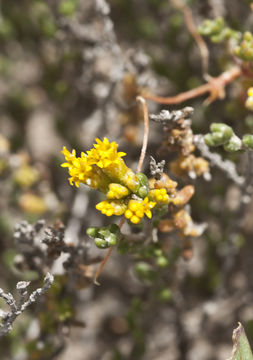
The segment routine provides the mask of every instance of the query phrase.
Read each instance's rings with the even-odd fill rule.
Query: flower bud
[[[96,237],[98,232],[98,228],[94,227],[91,227],[87,229],[86,232],[86,233],[89,237],[94,238]]]
[[[253,149],[253,135],[249,134],[245,134],[242,139],[243,144],[248,147],[248,148]]]
[[[109,247],[108,242],[101,238],[95,238],[94,242],[97,247],[101,249],[105,249]]]
[[[215,146],[215,142],[214,142],[212,134],[209,133],[205,135],[204,138],[205,144],[208,146]]]
[[[223,123],[212,123],[210,127],[210,129],[212,133],[216,133],[217,132],[222,134],[222,137],[224,141],[226,141],[230,139],[233,135],[234,134],[232,128],[229,126]]]
[[[136,195],[141,196],[139,197],[144,198],[148,195],[149,189],[149,183],[148,179],[146,175],[142,173],[138,173],[137,175],[138,181],[138,186],[137,186],[135,191],[134,191]]]
[[[233,135],[233,136],[229,141],[229,142],[224,145],[224,149],[229,152],[235,152],[241,150],[242,144],[242,140],[241,142],[240,138],[235,135]]]

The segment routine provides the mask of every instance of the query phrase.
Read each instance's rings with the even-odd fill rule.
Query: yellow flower
[[[148,196],[149,199],[156,202],[157,203],[168,204],[169,202],[169,197],[165,188],[161,188],[163,189],[158,189],[150,190]]]
[[[149,201],[148,197],[147,197],[143,200],[130,200],[128,204],[128,208],[125,212],[125,217],[135,224],[138,224],[140,221],[144,216],[145,214],[148,218],[152,218],[152,214],[150,210],[152,208],[156,205],[156,202]]]
[[[63,167],[69,167],[74,166],[74,161],[76,161],[76,152],[73,148],[72,153],[71,153],[67,150],[65,146],[64,145],[62,152],[62,153],[65,157],[66,162],[60,165]]]
[[[106,168],[112,164],[118,164],[121,159],[121,157],[126,155],[126,153],[122,152],[117,152],[117,149],[118,145],[115,141],[110,143],[108,139],[105,137],[102,142],[99,138],[96,139],[97,143],[98,144],[94,144],[94,148],[88,151],[87,152],[90,165],[91,164],[95,164],[102,169]]]
[[[110,216],[115,215],[119,216],[123,214],[127,208],[126,204],[121,200],[108,201],[106,200],[97,204],[96,207],[97,210],[101,211],[101,213],[107,216]]]
[[[64,146],[62,152],[64,155],[67,162],[64,163],[60,166],[69,168],[69,174],[70,176],[69,181],[72,186],[74,182],[78,188],[80,182],[85,184],[95,189],[99,189],[100,191],[105,192],[108,190],[108,185],[110,181],[106,175],[101,171],[101,169],[96,166],[92,166],[89,161],[88,156],[83,152],[81,153],[81,157],[76,157],[76,153],[73,149],[71,154]]]
[[[80,182],[86,183],[86,180],[91,176],[92,168],[93,167],[88,164],[87,158],[84,153],[81,154],[81,158],[77,158],[76,155],[76,151],[72,149],[72,153],[71,153],[64,147],[62,151],[63,155],[64,155],[67,162],[66,162],[60,165],[63,167],[68,167],[69,169],[69,173],[71,177],[69,179],[70,184],[73,185],[73,181],[78,188]]]
[[[137,188],[138,184],[138,179],[135,173],[131,169],[127,167],[122,157],[126,155],[124,152],[117,152],[118,145],[115,141],[110,143],[108,139],[105,137],[103,141],[96,139],[97,143],[98,144],[94,144],[94,148],[88,151],[87,150],[89,164],[95,165],[99,167],[113,182],[119,182],[127,187],[133,191]]]
[[[125,186],[115,183],[111,183],[110,185],[109,183],[109,190],[107,194],[107,198],[110,199],[120,199],[127,196],[130,192],[129,191]]]

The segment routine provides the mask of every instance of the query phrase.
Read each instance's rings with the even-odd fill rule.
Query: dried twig
[[[144,127],[143,142],[140,156],[137,168],[137,169],[138,174],[141,170],[144,160],[146,152],[148,142],[149,128],[149,118],[147,105],[145,100],[140,96],[139,96],[135,99],[140,102],[142,106],[144,119]]]
[[[150,170],[151,174],[156,180],[160,180],[164,169],[165,164],[165,160],[163,160],[160,162],[156,162],[156,161],[151,155],[150,158]]]
[[[223,99],[225,96],[225,89],[224,91],[225,86],[233,81],[233,80],[242,75],[242,71],[240,67],[234,66],[230,70],[223,72],[220,76],[213,78],[209,78],[208,84],[204,84],[198,87],[171,97],[162,97],[154,95],[150,93],[145,93],[144,90],[141,94],[143,98],[152,101],[163,104],[178,104],[188,100],[194,98],[201,96],[209,92],[209,97],[205,101],[205,105],[209,105],[209,104],[217,99]]]
[[[7,312],[3,311],[0,312],[1,323],[0,324],[0,337],[1,337],[9,333],[12,329],[12,325],[15,320],[17,316],[24,312],[29,305],[34,302],[48,290],[51,286],[54,280],[54,276],[49,273],[48,272],[44,279],[44,286],[35,290],[29,297],[27,301],[25,301],[27,297],[27,289],[30,283],[23,281],[17,283],[16,287],[19,297],[17,303],[11,293],[5,293],[0,287],[0,296],[10,308],[10,311]]]

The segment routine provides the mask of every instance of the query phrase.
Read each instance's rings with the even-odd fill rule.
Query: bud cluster
[[[204,140],[207,146],[216,146],[223,145],[224,149],[229,152],[235,152],[246,149],[253,149],[253,135],[249,134],[245,134],[241,140],[236,134],[235,136],[233,129],[229,126],[223,123],[213,123],[210,127],[211,134],[210,132],[204,136]]]

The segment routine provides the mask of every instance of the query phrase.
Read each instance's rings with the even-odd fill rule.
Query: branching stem
[[[206,99],[205,104],[208,105],[212,102],[217,99],[221,99],[225,97],[225,89],[224,91],[225,86],[233,81],[233,80],[242,75],[242,69],[238,66],[234,66],[229,70],[224,72],[219,76],[214,78],[210,78],[207,84],[204,84],[198,87],[171,97],[162,97],[154,95],[150,93],[142,93],[142,98],[159,103],[164,104],[178,104],[188,100],[194,98],[201,96],[209,92],[209,97]]]

